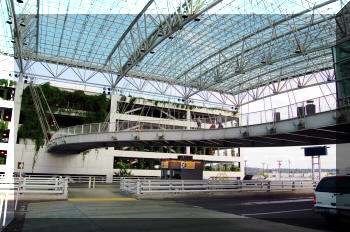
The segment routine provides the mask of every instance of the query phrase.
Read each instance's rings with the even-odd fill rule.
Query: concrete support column
[[[23,77],[23,73],[20,73],[19,75],[19,79],[16,85],[14,100],[14,107],[11,121],[13,122],[14,126],[13,135],[14,133],[14,140],[15,144],[17,140],[17,135],[19,122],[21,106],[23,90],[24,88]]]
[[[109,128],[109,132],[114,132],[118,126],[116,120],[117,122],[117,102],[118,96],[116,95],[115,94],[113,90],[110,97],[111,102],[110,105],[109,120],[111,124]]]
[[[187,123],[186,121],[187,124],[186,129],[188,129],[189,131],[190,127],[191,116],[191,112],[188,108],[186,111],[186,119]],[[186,146],[186,155],[190,155],[190,146]]]
[[[14,148],[17,140],[17,136],[19,123],[20,114],[22,98],[23,91],[24,87],[23,78],[23,73],[20,73],[18,82],[16,83],[13,112],[12,111],[11,121],[9,129],[10,130],[9,137],[7,152],[6,164],[5,173],[5,178],[11,178],[13,175],[14,169],[16,164],[14,162],[15,149]]]
[[[106,183],[112,183],[113,181],[113,173],[108,173],[106,176]]]

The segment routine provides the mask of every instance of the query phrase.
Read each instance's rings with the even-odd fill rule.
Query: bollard
[[[93,177],[93,189],[95,189],[95,177]]]
[[[267,187],[267,192],[270,192],[271,190],[271,181],[268,181],[267,184],[268,184]]]
[[[295,191],[295,181],[293,181],[292,184],[292,191]]]
[[[88,186],[89,190],[91,187],[91,177],[89,177],[89,181]]]

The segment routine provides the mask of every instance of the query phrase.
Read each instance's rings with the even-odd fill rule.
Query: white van
[[[314,201],[314,211],[324,216],[327,220],[331,220],[336,218],[345,217],[350,217],[350,176],[337,176],[325,177],[320,181],[315,190]]]

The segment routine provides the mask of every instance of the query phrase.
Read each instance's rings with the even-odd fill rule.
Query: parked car
[[[265,180],[265,177],[261,175],[245,175],[243,179],[244,180]]]
[[[315,190],[314,199],[314,210],[315,212],[324,216],[327,221],[332,222],[337,219],[350,217],[350,174],[345,176],[337,176],[325,177],[320,181]]]

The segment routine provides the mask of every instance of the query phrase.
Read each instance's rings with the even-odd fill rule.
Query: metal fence
[[[9,194],[13,193],[18,194],[35,193],[42,194],[40,193],[47,194],[67,194],[68,188],[68,179],[62,178],[63,177],[57,178],[35,177],[17,177],[15,178],[0,179],[0,192]]]
[[[315,114],[323,112],[331,111],[336,109],[336,94],[332,94],[303,101],[293,104],[266,110],[241,114],[234,116],[240,118],[240,119],[237,125],[234,121],[227,122],[226,117],[222,115],[222,120],[225,128],[241,126],[248,126],[266,123],[275,123],[279,121],[298,118],[302,119]],[[119,121],[110,123],[108,122],[87,124],[74,126],[60,129],[53,135],[51,140],[66,136],[96,133],[137,130],[135,131],[160,130],[182,130],[188,128],[189,124],[187,123],[191,123],[190,128],[198,130],[197,129],[196,119],[182,119],[160,118],[156,118],[158,119],[134,121]],[[201,118],[202,124],[203,124],[201,129],[209,129],[210,125],[215,122],[216,118]]]
[[[289,191],[311,189],[315,189],[315,184],[311,181],[252,181],[230,180],[142,180],[122,179],[120,186],[121,191],[124,191],[137,194],[150,193],[170,193],[193,192],[223,192],[230,191],[234,192],[253,191]]]

